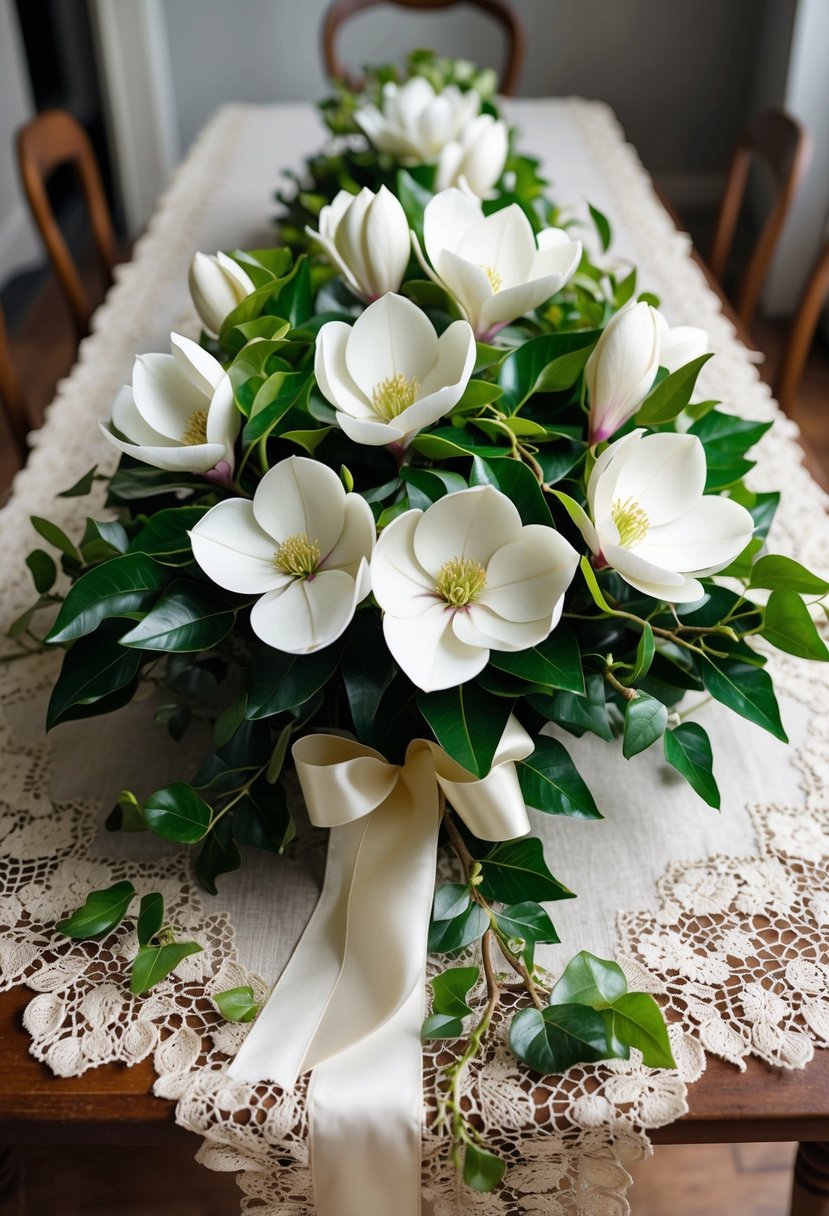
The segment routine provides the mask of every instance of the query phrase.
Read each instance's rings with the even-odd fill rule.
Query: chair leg
[[[783,411],[790,417],[795,416],[798,391],[804,367],[829,289],[829,244],[827,244],[812,272],[792,324],[775,385],[775,395]]]
[[[23,1216],[24,1213],[20,1166],[16,1150],[12,1147],[6,1146],[0,1146],[0,1216]]]
[[[829,1142],[806,1142],[799,1145],[795,1163],[790,1212],[790,1216],[829,1216]]]

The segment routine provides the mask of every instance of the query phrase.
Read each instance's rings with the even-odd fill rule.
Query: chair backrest
[[[793,319],[775,382],[775,395],[781,407],[788,416],[795,417],[797,397],[805,363],[823,307],[829,295],[829,240],[827,240],[816,261]]]
[[[523,63],[525,48],[525,37],[522,24],[511,7],[502,0],[334,0],[324,14],[322,25],[322,47],[326,71],[331,78],[346,81],[356,87],[360,82],[351,77],[338,58],[335,46],[339,30],[348,19],[359,12],[383,3],[391,3],[408,10],[435,10],[449,8],[464,2],[487,13],[497,21],[505,34],[506,46],[505,68],[500,83],[500,93],[510,97],[515,91]]]
[[[109,283],[117,257],[117,249],[112,222],[93,147],[83,127],[65,110],[52,109],[39,113],[20,129],[17,138],[18,160],[24,189],[57,277],[67,298],[79,337],[87,334],[93,305],[59,227],[46,190],[47,179],[61,164],[72,163],[87,204],[94,245]]]
[[[0,307],[0,404],[8,422],[21,462],[25,462],[27,451],[27,438],[29,426],[22,389],[13,364],[8,336],[3,313]]]
[[[795,198],[807,163],[809,144],[808,133],[797,120],[782,111],[770,109],[759,114],[742,134],[733,152],[717,218],[709,260],[710,269],[722,284],[753,157],[757,157],[767,163],[775,182],[775,195],[771,209],[754,247],[737,293],[736,310],[741,320],[750,328],[765,277],[787,215]]]

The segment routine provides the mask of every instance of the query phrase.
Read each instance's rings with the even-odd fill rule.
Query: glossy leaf
[[[157,603],[137,625],[121,638],[122,645],[143,650],[173,652],[197,652],[213,649],[231,632],[236,618],[236,610],[231,601],[213,586],[187,579],[181,579],[173,582],[165,591]]]
[[[525,837],[517,840],[500,843],[482,859],[483,881],[481,885],[481,891],[485,898],[498,900],[505,904],[553,901],[574,897],[574,893],[561,884],[550,872],[545,861],[542,842],[535,837]]]
[[[433,993],[432,1010],[436,1013],[462,1018],[473,1012],[466,1000],[468,993],[479,977],[479,968],[475,966],[448,969],[430,981]]]
[[[489,772],[494,755],[511,713],[511,702],[507,699],[495,696],[470,683],[431,693],[418,693],[417,704],[440,744],[450,756],[475,776],[482,777]]]
[[[304,704],[315,692],[326,684],[338,666],[343,650],[344,642],[338,642],[310,655],[292,655],[267,647],[257,651],[249,682],[246,716],[252,720],[268,717]]]
[[[779,709],[771,679],[767,672],[750,664],[733,659],[712,659],[707,657],[701,661],[701,675],[705,689],[716,699],[743,717],[761,727],[783,742],[789,741],[781,723]]]
[[[197,858],[195,869],[198,880],[210,894],[217,894],[216,878],[223,874],[237,870],[241,866],[242,860],[238,845],[232,836],[230,819],[226,817],[218,821],[208,835]]]
[[[825,662],[829,660],[829,651],[819,634],[805,603],[797,592],[780,590],[771,592],[765,611],[762,633],[764,638],[778,649],[801,658]]]
[[[676,1068],[676,1063],[673,1056],[664,1017],[659,1006],[651,995],[639,992],[626,994],[616,999],[608,1016],[612,1035],[621,1042],[640,1051],[645,1067],[662,1068]]]
[[[33,516],[31,522],[36,531],[50,544],[57,549],[73,562],[80,564],[82,559],[79,550],[62,529],[52,522],[41,517]]]
[[[148,945],[161,929],[164,922],[164,903],[163,894],[156,892],[142,895],[137,923],[137,935],[140,946]]]
[[[713,759],[710,741],[704,728],[693,722],[685,722],[665,732],[663,743],[665,760],[686,779],[698,795],[710,806],[720,809],[720,793],[712,771]]]
[[[193,506],[181,505],[176,507],[162,510],[151,516],[130,543],[130,552],[142,552],[156,557],[162,561],[192,561],[192,550],[189,532],[203,517],[208,509],[206,506]]]
[[[752,568],[750,586],[757,588],[763,588],[775,591],[781,590],[822,596],[829,592],[829,583],[813,573],[793,559],[779,555],[766,555],[758,560]]]
[[[252,987],[246,985],[214,994],[213,999],[223,1017],[228,1021],[244,1023],[253,1021],[260,1008],[260,1003],[256,999]]]
[[[655,654],[655,645],[652,627],[646,622],[641,633],[637,647],[634,665],[631,672],[619,677],[622,683],[629,686],[636,686],[647,674],[652,664]]]
[[[123,694],[125,704],[132,696],[141,662],[141,653],[127,650],[119,644],[119,636],[123,629],[123,624],[106,623],[91,637],[80,638],[65,654],[58,678],[52,690],[47,711],[47,729],[50,730],[60,723],[93,713],[98,705],[104,713],[113,695]]]
[[[463,1179],[466,1186],[477,1192],[486,1193],[493,1191],[501,1182],[506,1172],[506,1163],[496,1155],[476,1144],[467,1141],[464,1152]]]
[[[68,489],[58,493],[56,497],[65,498],[89,495],[91,491],[97,471],[98,466],[95,465]]]
[[[549,508],[536,478],[527,465],[515,459],[489,461],[476,455],[473,459],[469,480],[470,486],[490,485],[504,493],[518,509],[523,525],[537,524],[552,526],[552,520]]]
[[[121,881],[103,890],[90,892],[83,905],[70,916],[57,922],[56,929],[63,934],[74,939],[96,938],[104,936],[119,924],[136,894],[133,884],[128,881]]]
[[[584,819],[602,819],[594,799],[563,744],[557,740],[547,736],[540,736],[536,741],[536,747],[531,756],[516,765],[521,790],[527,805],[548,814],[564,815]]]
[[[169,944],[144,945],[140,947],[131,970],[130,991],[133,995],[143,995],[164,979],[188,956],[202,951],[203,947],[194,942],[174,942]]]
[[[428,952],[433,953],[443,953],[458,950],[478,940],[489,927],[489,918],[484,909],[476,902],[471,902],[465,911],[450,919],[433,919],[430,925],[428,935]]]
[[[459,1038],[463,1033],[463,1022],[460,1018],[445,1014],[438,1014],[434,1013],[429,1015],[424,1019],[421,1030],[421,1038],[425,1041],[448,1038],[453,1039]]]
[[[583,949],[570,960],[551,992],[550,1005],[575,1004],[587,1005],[596,1010],[601,1010],[610,1007],[622,996],[627,993],[627,982],[621,967],[613,961],[602,959]]]
[[[586,692],[578,643],[571,629],[564,625],[559,625],[545,640],[537,645],[518,652],[494,651],[490,652],[490,666],[534,683],[541,684],[554,689],[564,689],[582,695]]]
[[[520,954],[529,968],[533,965],[535,945],[539,943],[554,944],[560,940],[546,910],[534,901],[525,901],[520,903],[512,904],[495,913],[495,921],[500,931],[504,934],[513,950]]]
[[[40,595],[44,595],[50,591],[57,577],[57,566],[49,554],[42,550],[36,549],[27,556],[26,563],[31,573],[35,588]]]
[[[376,718],[383,695],[395,676],[396,668],[383,638],[381,621],[375,612],[359,612],[349,630],[342,660],[342,674],[356,735],[361,741],[369,743],[375,736]]]
[[[281,785],[270,785],[258,781],[253,789],[241,799],[234,813],[233,832],[235,840],[240,844],[278,854],[282,854],[295,835],[295,826],[284,789]]]
[[[623,755],[627,760],[650,747],[664,733],[667,723],[668,712],[666,706],[645,692],[637,691],[633,699],[626,702],[623,741]]]
[[[514,413],[536,392],[559,392],[571,387],[575,382],[600,334],[596,329],[566,333],[545,334],[525,342],[510,353],[500,366],[498,372],[498,382],[504,391],[498,407],[506,413]]]
[[[608,1057],[610,1050],[607,1027],[601,1012],[581,1004],[558,1004],[541,1011],[534,1008],[523,1009],[514,1016],[510,1026],[509,1043],[514,1054],[530,1067],[543,1074],[561,1073],[575,1064],[597,1061]]]
[[[612,230],[608,219],[600,210],[591,204],[588,204],[589,211],[601,243],[602,251],[606,252],[611,244],[612,238]]]
[[[196,792],[191,786],[183,782],[175,782],[154,792],[144,801],[143,816],[148,827],[160,837],[184,843],[191,844],[203,839],[210,827],[212,816],[212,809]]]
[[[645,399],[636,415],[636,425],[652,426],[659,425],[673,421],[687,406],[693,393],[699,373],[712,354],[708,353],[698,357],[662,379]]]
[[[88,571],[72,586],[61,608],[54,626],[47,637],[48,642],[67,642],[90,634],[106,619],[146,611],[150,608],[169,579],[169,572],[147,555],[135,553],[114,558]]]

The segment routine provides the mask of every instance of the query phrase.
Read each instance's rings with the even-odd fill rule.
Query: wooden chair
[[[117,249],[112,222],[93,148],[84,128],[66,111],[54,109],[40,112],[17,133],[18,160],[23,186],[33,214],[60,284],[67,298],[79,339],[88,333],[90,320],[94,307],[59,227],[46,190],[46,182],[56,168],[70,162],[75,169],[88,209],[94,245],[108,284],[112,281],[112,271],[117,259]]]
[[[321,33],[325,68],[331,78],[346,81],[356,88],[359,82],[349,74],[337,56],[335,45],[340,27],[353,15],[382,3],[389,2],[401,8],[412,10],[435,10],[453,7],[463,0],[334,0],[324,14]],[[518,83],[525,52],[525,36],[523,27],[517,15],[509,5],[501,0],[465,0],[469,4],[491,15],[501,27],[505,35],[507,45],[505,67],[499,91],[506,96],[512,96]]]
[[[827,240],[813,268],[792,323],[775,383],[775,395],[781,407],[788,416],[793,417],[796,410],[796,401],[806,359],[813,340],[822,309],[829,295],[829,240]]]
[[[25,463],[28,448],[27,436],[30,429],[23,394],[12,360],[7,330],[2,310],[0,308],[0,404],[5,414],[21,463]]]
[[[725,187],[720,204],[709,260],[710,269],[722,284],[752,161],[755,156],[766,163],[774,177],[776,188],[774,203],[753,250],[737,293],[736,312],[747,328],[751,326],[762,286],[785,220],[794,200],[807,163],[809,144],[808,133],[798,121],[782,111],[766,110],[756,117],[741,135],[732,155]]]

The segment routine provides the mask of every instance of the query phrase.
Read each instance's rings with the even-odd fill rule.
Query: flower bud
[[[641,302],[624,308],[609,321],[588,360],[585,369],[585,377],[590,401],[589,440],[592,444],[608,439],[635,413],[652,386],[659,366],[660,334],[658,315],[649,304]]]
[[[481,198],[488,196],[503,172],[508,152],[508,135],[505,123],[495,120],[490,114],[482,114],[471,120],[464,128],[457,139],[444,147],[439,158],[435,182],[436,192],[455,186],[460,188],[465,182],[475,195]]]
[[[307,228],[308,234],[322,247],[328,259],[339,271],[355,294],[368,302],[399,289],[410,257],[410,238],[408,221],[400,201],[383,185],[376,194],[366,187],[356,196],[341,190],[331,204],[322,208],[319,218],[319,233]]]
[[[248,275],[237,262],[221,252],[211,256],[197,251],[191,262],[188,280],[192,299],[197,312],[206,329],[213,334],[219,334],[225,318],[254,290],[254,284]]]

